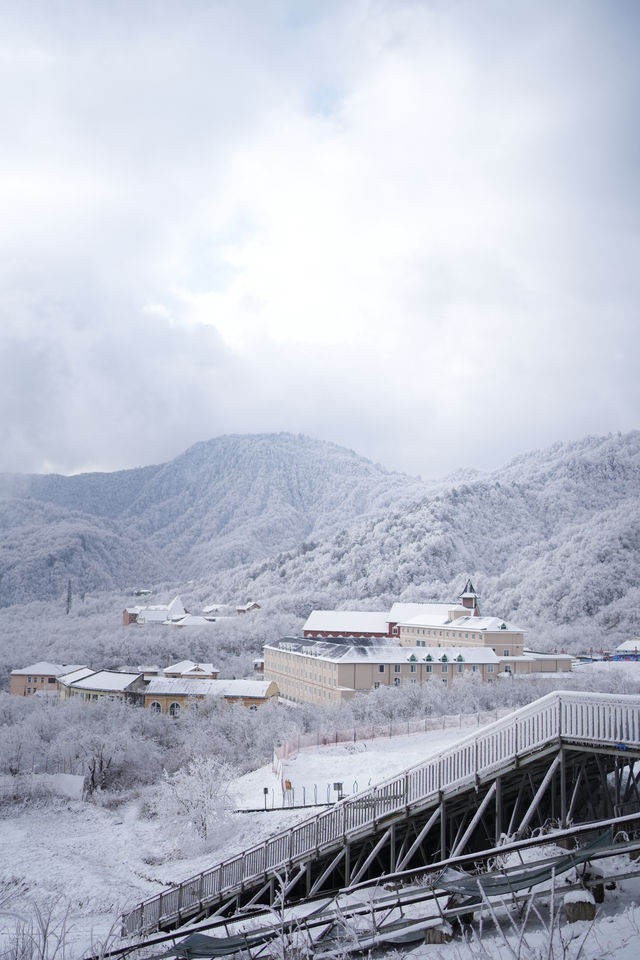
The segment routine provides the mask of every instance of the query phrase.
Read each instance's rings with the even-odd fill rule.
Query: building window
[[[416,673],[417,671],[417,666],[415,663],[411,663],[413,664],[410,664],[410,672],[412,673]]]
[[[478,672],[478,666],[477,664],[473,664],[472,667],[472,672]]]
[[[27,682],[30,683],[32,682],[32,677],[30,676],[27,677]]]
[[[462,665],[461,663],[457,665],[457,671],[458,673],[462,673],[463,671],[463,663]]]
[[[157,714],[161,713],[161,704],[157,701],[153,701],[150,705],[150,709],[152,713],[156,713]]]
[[[425,668],[426,673],[431,673],[432,671],[432,664],[427,664],[426,663]]]
[[[376,681],[374,683],[374,689],[378,689],[380,686],[380,682]]]
[[[400,677],[395,677],[394,680],[394,686],[398,687],[399,686],[400,686],[401,681]]]
[[[504,666],[504,669],[506,673],[511,673],[511,666],[507,664],[507,665]]]
[[[378,672],[380,673],[384,673],[385,667],[383,664],[379,664],[378,667]]]
[[[510,656],[510,651],[507,649],[506,648],[503,652],[503,656]]]
[[[487,672],[489,673],[493,673],[494,671],[494,666],[493,664],[489,664],[487,667]]]
[[[48,679],[48,683],[52,684],[56,682],[56,678],[54,677],[49,677]]]
[[[180,704],[176,702],[172,702],[169,709],[169,715],[172,717],[179,717],[181,710]]]
[[[395,664],[397,665],[394,665],[394,673],[400,673],[401,671],[401,667],[399,664]]]
[[[441,669],[442,673],[444,673],[448,672],[448,664],[446,663],[442,663],[441,665]]]

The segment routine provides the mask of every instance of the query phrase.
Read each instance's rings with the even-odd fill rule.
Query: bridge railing
[[[610,745],[640,745],[640,697],[568,692],[554,692],[467,737],[455,745],[391,778],[339,803],[283,832],[140,904],[123,917],[123,935],[127,936],[157,929],[161,924],[195,912],[205,903],[285,867],[304,860],[313,851],[333,846],[374,826],[382,817],[427,803],[442,792],[488,775],[505,764],[560,739],[578,743]]]

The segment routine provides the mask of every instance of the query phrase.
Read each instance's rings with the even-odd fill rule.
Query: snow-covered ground
[[[68,909],[68,957],[79,957],[108,936],[112,928],[117,932],[121,912],[166,886],[192,875],[316,811],[295,809],[259,810],[264,804],[263,787],[269,788],[268,804],[282,802],[281,787],[269,764],[236,780],[231,789],[233,804],[239,812],[234,813],[217,842],[204,849],[181,837],[175,822],[145,814],[144,797],[136,797],[112,809],[70,797],[34,802],[19,808],[5,807],[0,817],[0,956],[19,919],[29,922],[35,905],[48,910],[50,904],[57,919]],[[449,730],[309,749],[286,761],[283,777],[291,781],[297,804],[305,793],[309,803],[315,790],[325,794],[327,785],[342,781],[346,793],[365,788],[458,741],[468,730]],[[634,906],[640,899],[640,881],[622,881],[601,907],[582,954],[584,960],[615,954],[617,960],[637,960],[640,913]],[[460,960],[463,947],[459,942],[451,947],[427,947],[411,950],[411,957],[446,955],[453,949]],[[546,954],[543,931],[532,931],[528,938]],[[584,923],[572,925],[567,936],[586,932]],[[491,955],[500,955],[500,938],[491,941]]]
[[[194,840],[181,837],[176,824],[161,818],[145,816],[143,798],[133,799],[113,809],[68,797],[34,802],[19,808],[10,807],[0,814],[0,935],[6,939],[19,919],[29,920],[34,904],[47,905],[56,902],[56,915],[69,906],[72,946],[78,954],[88,949],[93,938],[104,939],[125,909],[158,892],[167,885],[189,877],[311,814],[314,810],[271,809],[255,813],[234,813],[217,844],[194,850]],[[326,798],[327,786],[341,780],[349,794],[357,779],[360,790],[372,782],[383,779],[458,740],[469,731],[456,729],[306,750],[287,761],[284,776],[292,781],[296,803],[301,802],[302,788],[306,787],[308,804],[312,802],[314,786]],[[269,764],[234,781],[230,794],[236,810],[260,810],[264,805],[263,788],[267,786],[269,806],[283,802],[281,783]]]

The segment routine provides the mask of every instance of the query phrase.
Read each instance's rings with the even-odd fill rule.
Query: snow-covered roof
[[[212,618],[207,618],[203,616],[190,614],[186,614],[183,616],[169,618],[164,621],[166,624],[180,627],[189,626],[200,626],[207,625],[213,622]]]
[[[405,622],[417,617],[434,617],[443,616],[446,618],[450,612],[458,612],[462,611],[466,612],[469,609],[458,603],[440,602],[419,603],[415,602],[409,603],[396,602],[392,606],[387,618],[387,622],[392,622],[396,623]]]
[[[81,689],[120,692],[125,690],[136,680],[142,675],[134,674],[105,671],[99,671],[71,683],[74,688]]]
[[[152,696],[176,694],[202,696],[238,697],[266,698],[270,687],[273,687],[273,682],[265,681],[240,679],[234,680],[161,678],[151,680],[145,691],[146,696]]]
[[[230,605],[223,603],[213,603],[203,607],[201,611],[205,614],[214,613],[224,610],[230,609]]]
[[[466,663],[493,664],[499,663],[499,659],[490,647],[407,647],[384,644],[367,645],[351,644],[338,644],[327,641],[316,641],[304,640],[285,640],[275,644],[268,644],[269,647],[333,662],[349,663],[399,664],[415,662],[440,662],[444,656],[450,662],[461,656]]]
[[[46,675],[58,677],[68,672],[79,669],[79,665],[64,665],[45,661],[41,661],[23,668],[18,668],[11,671],[11,675]]]
[[[68,686],[78,680],[88,676],[93,675],[95,671],[87,667],[82,667],[74,669],[63,675],[58,677],[58,681]]]
[[[640,651],[640,638],[632,638],[632,639],[624,641],[616,647],[616,651],[625,652],[631,652]]]
[[[199,663],[189,660],[184,660],[164,668],[163,672],[165,676],[172,674],[177,674],[181,676],[198,677],[203,678],[214,673],[218,672],[217,668],[214,668],[213,663]]]
[[[127,607],[126,611],[131,614],[136,614],[139,620],[146,622],[157,622],[162,623],[167,620],[173,620],[186,615],[186,611],[179,596],[176,596],[169,604],[159,604],[144,606],[137,605],[133,607]]]
[[[377,633],[386,634],[388,630],[388,620],[387,613],[383,611],[372,612],[368,611],[339,611],[313,610],[309,616],[303,628],[304,631],[359,633]]]
[[[450,620],[446,613],[442,615],[430,616],[419,615],[413,618],[400,622],[400,626],[439,627],[445,627],[452,629],[479,632],[494,632],[498,631],[516,633],[524,633],[521,628],[498,617],[464,616]]]

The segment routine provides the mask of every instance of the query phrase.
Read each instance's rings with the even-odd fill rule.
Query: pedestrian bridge
[[[212,914],[228,915],[245,906],[271,904],[278,898],[291,902],[313,896],[323,896],[374,878],[406,871],[495,846],[506,838],[517,840],[543,830],[619,817],[640,811],[640,697],[567,692],[555,692],[479,730],[448,749],[363,792],[340,801],[330,808],[143,902],[122,916],[122,936],[132,937],[173,928]]]

